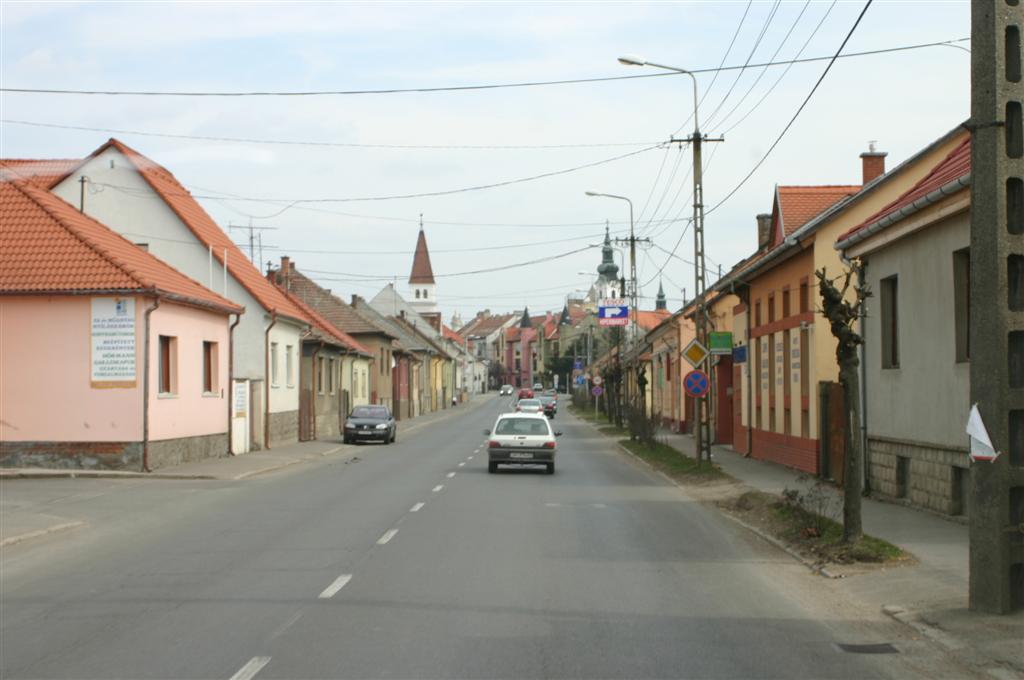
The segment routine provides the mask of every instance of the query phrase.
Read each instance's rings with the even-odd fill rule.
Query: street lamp
[[[584,194],[590,197],[605,197],[625,201],[629,204],[630,218],[630,248],[631,270],[631,287],[630,304],[634,329],[637,322],[637,289],[636,268],[634,227],[633,206],[632,201],[627,197],[605,193],[586,191]]]
[[[695,247],[695,291],[696,311],[696,337],[703,345],[707,346],[707,329],[704,305],[704,297],[706,282],[706,267],[704,253],[704,214],[701,148],[702,138],[698,121],[698,96],[696,76],[686,69],[654,63],[634,55],[626,55],[618,58],[619,63],[632,66],[647,66],[689,75],[693,81],[694,99],[693,119],[694,123],[694,132],[690,139],[693,149],[693,224]],[[706,456],[710,461],[710,432],[709,405],[707,397],[702,397],[697,402],[698,424],[696,438],[698,463]]]

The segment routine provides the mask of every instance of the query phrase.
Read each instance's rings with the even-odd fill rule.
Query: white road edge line
[[[272,658],[268,656],[266,657],[254,657],[232,676],[230,680],[250,680],[265,666],[266,666]]]
[[[426,503],[420,502],[416,504],[410,509],[410,512],[417,512],[423,508],[425,504]]]
[[[456,474],[455,472],[451,472],[446,475],[448,479],[453,478],[454,478]]]
[[[352,578],[352,574],[344,574],[340,576],[317,597],[320,599],[328,599],[332,597],[346,585]]]
[[[398,533],[398,529],[389,529],[377,542],[378,545],[385,545]]]
[[[436,485],[432,490],[433,494],[441,491],[444,487],[443,485]]]

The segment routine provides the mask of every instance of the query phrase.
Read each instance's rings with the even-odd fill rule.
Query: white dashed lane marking
[[[320,599],[328,599],[332,597],[346,585],[347,585],[352,578],[352,574],[344,574],[340,576],[317,597]]]
[[[436,485],[432,490],[433,494],[441,491],[444,487],[443,485]]]
[[[464,467],[466,463],[464,462],[459,462],[458,465],[458,467]]]
[[[422,502],[420,502],[416,504],[410,509],[410,512],[417,512],[423,508],[425,504]]]
[[[384,545],[388,543],[398,533],[398,529],[389,529],[377,542],[378,545]]]
[[[272,657],[254,657],[234,674],[230,680],[250,680],[265,666],[269,663]]]
[[[456,474],[455,472],[451,472],[446,475],[448,479],[453,478],[454,478]]]

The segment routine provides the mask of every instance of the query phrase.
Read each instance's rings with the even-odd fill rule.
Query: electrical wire
[[[161,138],[251,144],[344,148],[406,150],[534,150],[621,147],[634,147],[656,145],[654,141],[640,142],[558,144],[482,145],[461,144],[435,145],[354,143],[316,141],[297,141],[167,133],[100,127],[93,127],[9,119],[0,119],[0,124],[10,124],[45,128],[95,132]]]
[[[71,95],[142,96],[209,97],[326,96],[389,94],[485,90],[617,81],[647,78],[670,77],[684,75],[677,72],[665,72],[581,79],[565,79],[561,80],[424,88],[399,88],[372,90],[304,91],[277,91],[219,92],[95,90],[58,89],[54,88],[22,88],[2,87],[0,93]],[[818,61],[834,61],[836,56],[820,56],[802,59],[688,70],[695,74],[737,70],[767,66],[776,66],[794,63],[806,63]],[[938,46],[948,46],[971,39],[965,38],[851,53],[841,56],[845,58],[865,56]]]

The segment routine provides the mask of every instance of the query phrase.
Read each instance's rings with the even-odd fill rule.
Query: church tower
[[[659,280],[659,288],[658,293],[656,299],[656,310],[667,310],[667,300],[664,292],[662,283]]]
[[[436,296],[436,286],[425,236],[421,213],[420,218],[420,229],[416,246],[412,268],[409,280],[409,292],[408,299],[412,307],[421,314],[427,314],[440,313]]]
[[[624,296],[618,276],[619,267],[614,263],[614,250],[611,244],[609,228],[606,223],[606,233],[602,249],[602,261],[597,269],[599,276],[595,286],[598,299],[613,298]]]

